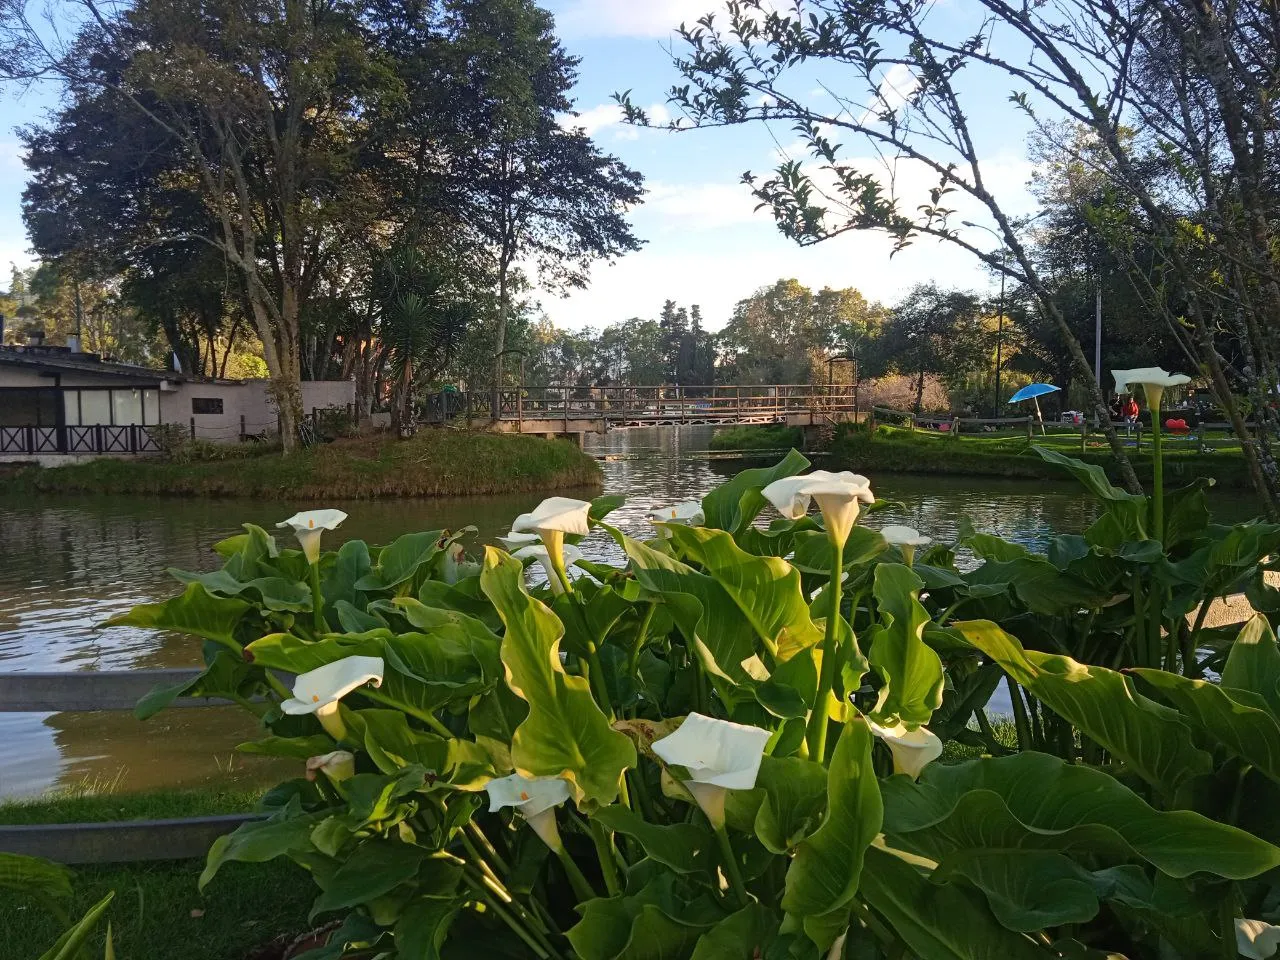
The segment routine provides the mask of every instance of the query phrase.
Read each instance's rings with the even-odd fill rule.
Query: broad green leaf
[[[251,605],[239,599],[213,596],[198,582],[187,586],[181,595],[162,602],[136,605],[129,612],[107,619],[101,626],[131,626],[174,631],[197,636],[223,644],[238,653],[240,647],[234,636],[236,628],[247,613],[252,609]]]
[[[885,807],[883,831],[892,845],[940,862],[954,853],[989,849],[1048,850],[1085,855],[1103,862],[1122,863],[1141,858],[1169,876],[1180,878],[1201,872],[1231,879],[1245,879],[1280,865],[1280,849],[1241,830],[1186,810],[1158,811],[1109,774],[1035,751],[1010,756],[972,760],[956,764],[930,764],[917,784],[906,777],[893,777],[882,784]]]
[[[86,943],[97,927],[115,895],[114,889],[97,903],[70,929],[64,932],[52,948],[41,956],[38,960],[73,960],[81,956]]]
[[[197,677],[167,686],[156,687],[140,698],[133,712],[138,720],[146,720],[181,697],[204,698],[232,698],[239,695],[244,684],[255,672],[253,666],[241,656],[226,650],[219,650],[208,667]]]
[[[873,592],[881,622],[874,625],[870,633],[869,661],[884,680],[874,713],[890,721],[895,717],[910,725],[926,724],[942,702],[945,679],[941,661],[937,653],[923,641],[923,630],[932,618],[917,598],[923,582],[904,564],[879,563],[875,568]]]
[[[564,627],[545,605],[526,594],[520,562],[493,548],[487,548],[481,578],[482,588],[497,609],[507,628],[501,644],[501,659],[506,668],[508,687],[529,704],[529,714],[516,730],[510,749],[515,769],[525,776],[562,776],[571,784],[577,804],[608,804],[617,797],[623,772],[637,763],[634,745],[625,735],[612,729],[608,719],[594,700],[586,678],[566,674],[559,660],[559,644]]]
[[[396,956],[401,960],[441,960],[440,951],[447,937],[451,923],[464,904],[457,898],[434,897],[418,899],[410,903],[403,911],[395,929]]]
[[[1274,713],[1242,701],[1246,696],[1253,701],[1253,695],[1204,681],[1191,679],[1156,669],[1135,668],[1129,671],[1155,688],[1194,724],[1226,747],[1229,752],[1258,768],[1263,773],[1280,783],[1280,726]],[[1265,705],[1265,700],[1257,699],[1256,703]]]
[[[961,876],[983,892],[993,913],[1003,926],[1015,931],[1031,934],[1044,928],[1091,921],[1099,912],[1099,882],[1095,883],[1093,875],[1065,855],[1053,851],[991,848],[965,851],[946,857],[931,878],[935,883],[949,882]]]
[[[201,574],[191,573],[170,567],[168,573],[184,584],[201,583],[210,594],[229,597],[242,597],[273,611],[310,611],[312,603],[310,588],[305,584],[280,577],[263,577],[247,580],[239,580],[232,576],[224,569]]]
[[[359,843],[349,858],[329,877],[322,883],[322,892],[313,904],[310,914],[312,919],[322,914],[366,903],[389,892],[397,886],[414,878],[429,852],[422,847],[392,839],[366,839]],[[440,862],[437,869],[455,869],[460,873],[462,868]]]
[[[38,901],[57,919],[64,924],[67,920],[66,902],[71,900],[74,892],[71,883],[72,873],[66,866],[40,858],[4,852],[0,852],[0,891],[9,891],[20,899],[27,898]]]
[[[883,809],[879,785],[874,772],[871,755],[872,735],[865,721],[859,718],[845,724],[831,760],[828,772],[828,806],[822,825],[796,848],[795,856],[787,872],[782,907],[786,912],[802,916],[826,914],[847,904],[857,892],[866,849],[880,831]]]
[[[1032,445],[1031,450],[1045,461],[1062,467],[1069,472],[1093,495],[1103,501],[1121,503],[1146,504],[1146,497],[1138,494],[1132,494],[1111,484],[1103,468],[1095,464],[1090,464],[1064,455],[1054,450],[1037,445]]]
[[[1280,652],[1275,635],[1266,617],[1256,614],[1244,626],[1232,645],[1221,676],[1222,686],[1248,691],[1262,698],[1268,705],[1274,715],[1280,716]]]
[[[1130,679],[1117,672],[1080,663],[1068,657],[1024,650],[1017,640],[989,621],[967,621],[953,624],[977,648],[1000,664],[1009,676],[1114,755],[1125,761],[1136,774],[1170,795],[1184,779],[1210,771],[1210,756],[1195,746],[1188,726],[1178,713],[1137,693]]]
[[[592,816],[609,830],[634,837],[645,851],[649,858],[681,874],[703,873],[713,876],[717,868],[717,851],[715,839],[709,831],[692,823],[649,824],[642,816],[621,805],[611,805],[597,810]]]
[[[326,733],[317,735],[290,737],[269,736],[260,740],[241,743],[235,748],[239,752],[260,755],[286,757],[304,760],[330,752],[333,748],[333,740]]]
[[[759,636],[777,651],[778,662],[784,662],[800,651],[821,642],[823,634],[812,622],[798,571],[783,559],[772,557],[757,557],[740,549],[728,533],[706,528],[675,526],[671,528],[673,543],[680,552],[697,563],[719,583]]]
[[[233,861],[260,863],[294,852],[304,852],[311,849],[310,832],[318,822],[328,816],[327,812],[302,814],[296,799],[270,819],[245,822],[232,833],[216,838],[208,854],[205,868],[198,881],[198,888],[203,890],[225,863]]]
[[[475,577],[452,585],[430,579],[420,586],[417,597],[425,606],[452,609],[466,614],[482,622],[491,629],[496,630],[501,629],[501,621],[491,603],[482,595],[478,594],[479,578]]]
[[[705,896],[694,899],[676,890],[672,874],[663,874],[648,883],[635,894],[591,900],[580,908],[582,919],[566,933],[577,957],[583,960],[665,960],[687,956],[700,935],[723,919],[723,913],[707,902]]]
[[[929,879],[934,865],[902,851],[894,850],[876,843],[867,850],[861,894],[885,919],[917,960],[1051,960],[1055,953],[1039,947],[1026,936],[1004,928],[992,915],[980,893],[955,884],[933,884]]]
[[[446,531],[438,530],[402,535],[380,551],[372,570],[354,583],[354,589],[361,591],[378,591],[389,590],[414,577],[422,566],[430,562],[439,551],[441,538]]]
[[[376,766],[386,775],[396,775],[409,766],[416,765],[422,767],[433,781],[437,779],[463,789],[474,789],[496,773],[481,745],[466,740],[448,739],[433,733],[411,728],[405,715],[397,710],[363,709],[345,714],[349,727],[362,743]]]
[[[322,594],[328,607],[332,608],[343,601],[358,610],[363,610],[366,604],[366,597],[354,585],[372,572],[372,562],[367,544],[361,540],[350,540],[341,545],[332,563],[323,568]]]
[[[725,918],[699,938],[692,954],[690,960],[748,960],[766,955],[766,950],[775,937],[778,929],[778,921],[772,912],[758,903],[752,903]]]
[[[336,617],[338,624],[342,631],[346,633],[360,633],[387,627],[386,621],[376,616],[358,608],[351,603],[344,599],[339,599],[325,610],[326,618],[331,613]]]
[[[490,691],[474,699],[469,707],[468,726],[477,743],[489,754],[499,775],[510,773],[514,768],[511,761],[510,746],[516,730],[528,715],[528,705],[511,691],[505,683],[499,683]]]
[[[825,531],[811,530],[797,533],[794,538],[795,544],[792,562],[796,568],[806,573],[829,577],[833,560],[833,547]],[[856,525],[852,527],[843,551],[843,566],[847,569],[865,564],[886,550],[887,545],[879,531]]]
[[[1206,498],[1206,490],[1216,484],[1212,477],[1198,477],[1192,484],[1165,494],[1165,521],[1164,542],[1165,548],[1172,549],[1187,541],[1194,540],[1204,535],[1209,526],[1211,518]]]
[[[773,853],[787,853],[814,830],[821,821],[827,802],[827,771],[817,762],[799,758],[780,758],[764,756],[756,782],[756,790],[762,793],[763,798],[755,817],[754,827],[756,835],[763,845]]]
[[[747,469],[708,493],[701,501],[707,527],[728,531],[736,535],[750,526],[767,502],[760,491],[773,481],[801,473],[810,466],[810,461],[797,451],[791,450],[785,458],[773,467]]]

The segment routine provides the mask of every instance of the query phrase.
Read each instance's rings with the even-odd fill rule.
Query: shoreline
[[[336,440],[284,457],[277,451],[248,452],[234,445],[224,452],[217,448],[204,448],[210,458],[179,462],[156,459],[104,459],[53,467],[30,466],[0,474],[0,496],[55,494],[124,495],[202,499],[286,497],[294,501],[363,500],[390,498],[430,499],[601,488],[604,476],[596,460],[569,442],[533,436],[447,430],[425,430],[409,440],[399,441],[384,433]]]

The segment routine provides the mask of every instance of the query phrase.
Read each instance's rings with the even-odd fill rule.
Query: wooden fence
[[[41,857],[65,864],[107,863],[202,858],[216,838],[259,816],[251,813],[171,819],[36,825],[0,825],[0,851]],[[38,712],[132,710],[138,699],[157,685],[174,685],[185,679],[193,679],[200,672],[191,668],[112,672],[0,673],[0,712]],[[178,708],[227,704],[225,700],[184,698],[174,702]]]

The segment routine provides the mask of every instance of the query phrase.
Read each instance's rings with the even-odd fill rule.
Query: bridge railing
[[[856,388],[850,384],[817,385],[807,384],[783,384],[779,385],[746,385],[578,386],[568,385],[528,386],[485,391],[446,391],[430,396],[423,411],[423,420],[438,423],[462,419],[536,420],[555,419],[599,419],[622,422],[719,421],[781,419],[789,414],[852,411],[856,405]]]

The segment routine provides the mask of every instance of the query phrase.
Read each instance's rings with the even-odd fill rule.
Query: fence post
[[[961,428],[961,422],[959,416],[954,416],[952,422],[952,432],[954,437],[959,437]]]
[[[915,423],[915,414],[911,411],[908,415],[909,432],[914,433],[916,424]]]
[[[1087,448],[1088,422],[1086,418],[1082,418],[1081,423],[1081,453],[1084,454]]]
[[[569,385],[562,386],[563,398],[563,413],[564,433],[569,434]]]
[[[196,428],[194,416],[189,418],[190,422],[190,437],[193,441],[196,436]]]
[[[1027,415],[1026,422],[1027,439],[1030,443],[1033,439],[1033,416]]]

